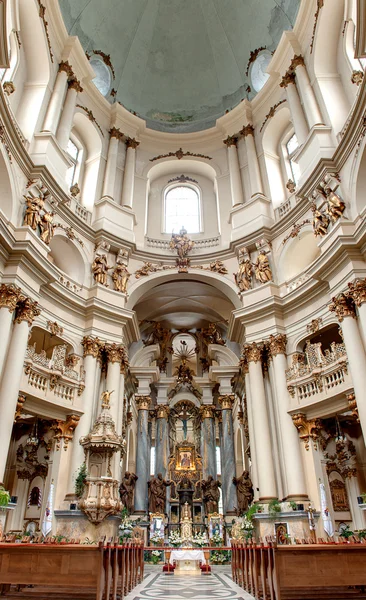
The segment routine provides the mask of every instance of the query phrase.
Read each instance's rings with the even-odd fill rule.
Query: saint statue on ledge
[[[149,510],[152,513],[165,514],[166,510],[166,488],[171,485],[171,481],[165,480],[160,472],[156,477],[152,477],[148,483]]]
[[[206,515],[218,512],[218,506],[220,495],[219,487],[221,487],[221,483],[210,475],[209,474],[207,480],[202,480],[201,484],[203,501],[205,508]]]

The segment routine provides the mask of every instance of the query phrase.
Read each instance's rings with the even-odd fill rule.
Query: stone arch
[[[51,251],[48,257],[53,263],[57,267],[64,273],[79,285],[83,285],[86,272],[86,262],[76,245],[64,235],[59,234],[53,237],[50,243],[50,249]]]
[[[302,229],[297,237],[288,239],[281,252],[278,263],[278,273],[279,283],[285,282],[289,281],[304,271],[320,254],[320,250],[317,244],[311,225],[309,224]]]
[[[160,353],[160,349],[158,344],[154,344],[138,349],[130,361],[130,367],[148,367],[159,357]]]
[[[210,344],[208,348],[208,353],[210,358],[215,360],[221,366],[237,366],[238,362],[238,356],[230,349],[228,347],[216,344]]]
[[[200,401],[194,395],[194,394],[188,391],[182,391],[173,396],[174,397],[170,400],[169,407],[173,407],[178,403],[183,400],[189,401],[195,406],[199,408],[201,405]]]

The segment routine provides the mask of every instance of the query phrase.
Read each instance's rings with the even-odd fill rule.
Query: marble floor
[[[241,588],[234,584],[231,578],[231,567],[212,566],[212,574],[208,576],[202,575],[193,576],[188,574],[184,576],[179,576],[175,575],[169,576],[162,574],[161,567],[148,567],[146,571],[144,581],[131,592],[124,600],[213,600],[217,599],[248,600],[253,600],[252,596],[248,594]]]

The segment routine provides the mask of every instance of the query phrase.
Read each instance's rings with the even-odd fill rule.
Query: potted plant
[[[278,498],[274,498],[269,502],[268,507],[268,511],[270,518],[275,519],[281,511],[281,506],[279,501]]]
[[[86,463],[83,463],[80,467],[78,471],[78,473],[75,480],[75,494],[78,499],[79,499],[83,496],[85,485],[85,481],[87,477]]]
[[[297,510],[297,503],[294,501],[289,501],[289,504],[292,510],[295,511]]]
[[[154,565],[156,565],[160,562],[161,558],[161,551],[157,550],[153,550],[150,555],[151,561]]]
[[[178,548],[182,543],[183,541],[181,537],[178,529],[174,529],[170,534],[169,539],[169,544],[170,546]]]
[[[221,537],[219,533],[214,533],[210,539],[210,542],[212,546],[219,546],[223,545],[224,541],[222,537]]]
[[[159,536],[159,535],[156,534],[151,537],[150,538],[150,543],[155,546],[162,546],[164,543],[164,539]]]
[[[0,486],[0,537],[3,533],[5,524],[6,516],[6,510],[10,501],[10,495],[8,491],[2,486]]]
[[[129,517],[128,512],[126,508],[122,508],[124,509],[121,512],[121,522],[119,526],[119,534],[121,539],[127,539],[131,537],[132,535],[133,524],[131,519]]]

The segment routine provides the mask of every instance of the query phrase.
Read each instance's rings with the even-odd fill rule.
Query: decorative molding
[[[193,153],[189,151],[183,151],[181,147],[177,150],[178,151],[166,153],[168,154],[159,155],[150,159],[150,162],[155,162],[153,161],[159,160],[163,158],[175,157],[179,160],[186,156],[190,156],[210,160],[212,160],[212,157],[197,153]]]
[[[282,78],[282,79],[279,85],[280,85],[281,88],[286,88],[289,86],[287,85],[295,84],[296,75],[295,75],[294,71],[290,70],[288,70]]]
[[[262,361],[263,348],[263,344],[262,343],[258,344],[255,342],[250,343],[252,344],[245,344],[243,348],[243,353],[247,362],[252,362],[257,363]]]
[[[202,420],[207,419],[211,419],[215,418],[216,412],[216,406],[214,405],[202,405],[200,409],[200,415]]]
[[[88,355],[95,357],[93,358],[98,358],[100,349],[102,345],[101,341],[98,337],[94,338],[90,336],[86,336],[82,339],[81,344],[83,347],[83,357],[90,356]]]
[[[158,405],[156,408],[156,418],[159,419],[163,419],[167,420],[169,416],[170,410],[169,406],[167,405]]]
[[[299,234],[302,228],[306,225],[311,223],[310,219],[306,219],[301,222],[302,223],[297,224],[293,224],[292,230],[290,232],[284,239],[282,243],[283,245],[291,238],[296,238]]]
[[[255,130],[254,126],[252,124],[248,124],[244,126],[243,127],[240,131],[239,134],[243,136],[244,137],[248,137],[246,136],[250,135],[254,136]]]
[[[311,334],[313,334],[319,331],[320,327],[322,324],[322,319],[320,316],[319,318],[313,319],[310,324],[308,324],[306,328],[308,333]]]
[[[309,441],[311,438],[313,441],[313,446],[316,451],[318,447],[317,444],[320,437],[322,426],[322,421],[318,418],[310,420],[307,420],[305,413],[297,413],[292,415],[292,418],[294,425],[298,431],[300,439],[304,442],[306,451],[310,450]]]
[[[49,320],[48,322],[47,320],[47,328],[50,332],[52,336],[62,336],[63,334],[64,329],[55,321],[53,322]]]
[[[327,307],[330,311],[335,313],[338,320],[341,323],[345,317],[351,316],[352,318],[356,318],[355,304],[352,297],[349,293],[343,293],[343,292],[332,298],[332,303]]]
[[[271,107],[268,113],[265,118],[264,122],[262,124],[260,131],[261,133],[263,129],[268,121],[269,120],[275,115],[277,108],[285,102],[288,100],[284,99],[283,99]]]
[[[314,23],[311,41],[310,46],[310,54],[312,54],[313,50],[317,25],[320,13],[321,8],[323,8],[324,4],[324,0],[317,0],[317,9],[314,15]]]
[[[103,132],[101,127],[95,118],[93,113],[91,110],[84,106],[79,104],[76,104],[76,107],[81,109],[86,113],[89,120],[95,124],[101,133],[104,138],[104,132]],[[81,90],[83,89],[79,90],[77,91],[83,91]]]
[[[14,93],[16,89],[14,83],[11,81],[5,81],[3,84],[3,89],[6,95],[9,96]]]
[[[140,144],[141,143],[134,138],[127,137],[126,142],[127,149],[130,148],[136,150],[137,148]]]
[[[364,303],[366,302],[366,279],[357,279],[354,281],[348,283],[349,293],[353,300],[355,304],[358,308]]]
[[[351,81],[352,83],[358,85],[356,86],[360,86],[363,80],[364,76],[364,72],[360,70],[354,70],[351,77]]]
[[[265,50],[268,48],[266,46],[262,46],[250,52],[250,56],[247,65],[246,74],[247,78],[249,76],[249,72],[250,66],[256,59],[261,51]]]
[[[13,284],[0,284],[0,308],[7,308],[11,314],[16,308],[17,304],[21,297],[22,292],[19,287]]]
[[[287,336],[284,334],[278,334],[276,335],[270,335],[267,345],[268,348],[272,357],[282,354],[286,355]]]
[[[34,301],[27,297],[22,296],[17,306],[16,310],[15,323],[19,324],[24,321],[28,322],[29,327],[31,327],[35,318],[40,315],[41,311],[38,307],[38,302]]]
[[[177,182],[184,183],[188,182],[197,183],[198,185],[198,181],[183,174],[179,176],[168,180],[168,183],[172,183]]]
[[[295,55],[291,61],[290,66],[290,70],[295,71],[298,66],[305,66],[305,62],[303,56],[301,55]]]
[[[47,41],[50,57],[52,63],[54,62],[54,58],[51,45],[48,27],[48,23],[45,17],[46,7],[42,4],[40,0],[38,0],[39,8],[39,15],[41,19],[43,22]]]
[[[8,156],[9,162],[12,163],[12,156],[10,150],[10,148],[7,141],[7,136],[5,128],[1,121],[0,122],[0,140],[3,145]]]
[[[231,135],[233,136],[228,136],[223,142],[228,148],[232,146],[234,146],[236,147],[238,140],[238,136],[236,135]]]
[[[26,400],[26,396],[23,394],[19,393],[17,403],[14,419],[14,422],[17,422],[22,416],[23,412],[24,404]]]
[[[215,247],[220,245],[220,236],[210,237],[212,238],[203,239],[199,239],[195,240],[195,249]],[[165,250],[169,250],[170,240],[154,239],[155,238],[145,237],[146,245],[155,248]]]
[[[64,450],[67,451],[69,441],[73,439],[74,432],[80,420],[80,416],[72,414],[66,416],[66,421],[58,420],[56,422],[51,428],[55,430],[56,450],[60,450],[61,443],[61,439],[65,440],[64,441]]]
[[[65,231],[67,237],[72,241],[76,240],[83,248],[84,244],[83,240],[78,237],[75,233],[72,227],[68,227],[63,224],[59,223],[55,223],[55,228],[60,228]]]
[[[218,399],[219,404],[222,406],[222,410],[232,410],[234,402],[235,402],[235,394],[223,394],[225,395],[220,395]]]
[[[112,73],[113,79],[115,79],[115,73],[114,68],[112,64],[110,54],[105,54],[103,51],[99,50],[94,50],[92,51],[94,55],[99,55],[102,59],[104,63],[105,64],[110,68]],[[91,57],[92,56],[87,53],[86,54],[89,61]]]
[[[121,141],[125,138],[125,134],[122,132],[121,132],[119,128],[113,127],[109,130],[110,137],[113,137],[120,141]]]
[[[149,410],[149,408],[151,400],[150,396],[144,395],[135,395],[135,403],[138,410]]]

